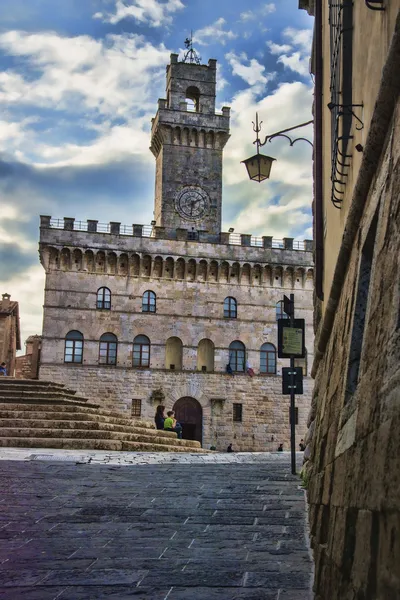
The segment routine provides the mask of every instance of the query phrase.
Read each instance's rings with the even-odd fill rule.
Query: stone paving
[[[151,454],[75,452],[23,449],[11,452],[4,448],[0,457],[0,600],[96,600],[100,599],[209,600],[309,600],[312,568],[306,533],[304,492],[299,485],[299,479],[290,475],[290,458],[288,454],[228,454],[163,456]]]

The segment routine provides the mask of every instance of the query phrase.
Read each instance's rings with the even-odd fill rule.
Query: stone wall
[[[225,450],[231,441],[236,451],[275,451],[279,443],[283,443],[285,451],[290,448],[289,396],[282,396],[282,385],[280,377],[268,376],[259,376],[251,377],[245,374],[231,376],[226,374],[170,371],[159,369],[138,370],[110,367],[86,366],[63,366],[42,364],[40,371],[40,378],[66,384],[80,393],[108,407],[130,413],[132,399],[142,399],[142,413],[141,418],[153,420],[156,406],[160,401],[153,401],[151,397],[153,391],[161,389],[165,396],[163,402],[168,410],[172,408],[175,402],[183,397],[194,397],[201,405],[203,413],[203,446],[207,448],[214,444],[219,450]],[[296,428],[297,443],[305,436],[307,419],[312,388],[312,378],[307,378],[304,383],[304,395],[296,397],[296,404],[298,408],[298,424]],[[242,422],[233,422],[233,403],[243,403]]]
[[[311,533],[316,565],[314,590],[316,600],[387,600],[400,598],[400,459],[399,455],[400,441],[400,288],[400,106],[398,102],[378,168],[367,198],[354,245],[328,345],[317,370],[311,419],[315,417],[310,460],[308,466]]]
[[[260,375],[260,347],[265,343],[277,344],[276,305],[286,294],[295,293],[296,317],[306,320],[306,346],[309,352],[304,395],[299,400],[299,437],[304,436],[311,395],[312,382],[309,374],[313,356],[312,300],[312,262],[311,251],[283,249],[144,238],[51,228],[41,227],[41,260],[46,270],[44,320],[40,378],[60,381],[74,387],[83,395],[119,410],[130,410],[132,399],[142,399],[144,417],[153,417],[154,405],[150,400],[151,392],[161,387],[171,407],[174,398],[193,397],[201,403],[204,415],[203,438],[208,445],[234,442],[237,448],[262,450],[276,448],[278,439],[289,448],[288,399],[281,394],[281,370],[289,361],[277,360],[276,375]],[[229,345],[237,339],[246,346],[246,358],[256,374],[253,378],[246,375],[227,376],[225,367],[229,362]],[[72,330],[79,330],[84,338],[82,365],[64,364],[65,335]],[[113,333],[118,339],[117,366],[99,366],[99,339],[103,333]],[[132,368],[133,339],[139,335],[146,335],[150,341],[150,369]],[[167,340],[180,338],[183,348],[182,368],[176,360],[167,360]],[[97,290],[104,286],[111,291],[111,310],[96,309]],[[156,310],[155,314],[142,312],[142,296],[148,289],[156,293]],[[237,300],[237,318],[224,318],[224,299],[229,296]],[[243,403],[244,424],[232,424],[232,402]],[[214,350],[211,360],[199,360],[205,340]],[[168,368],[171,361],[178,369],[172,372]],[[200,371],[205,363],[209,364],[205,374]]]

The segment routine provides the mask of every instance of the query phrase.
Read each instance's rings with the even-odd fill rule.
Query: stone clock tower
[[[167,68],[167,99],[158,100],[158,113],[152,121],[151,150],[156,158],[155,203],[154,217],[157,226],[172,229],[182,228],[187,230],[206,231],[211,235],[218,235],[221,230],[222,172],[222,157],[223,149],[229,137],[229,107],[222,108],[222,114],[215,114],[216,76],[216,60],[209,60],[208,65],[202,65],[195,62],[178,62],[178,54],[171,54],[171,60]]]

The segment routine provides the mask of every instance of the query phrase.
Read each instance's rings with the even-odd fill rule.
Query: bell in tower
[[[157,226],[173,229],[180,228],[206,231],[212,235],[217,235],[221,230],[222,176],[222,159],[223,149],[229,137],[229,107],[223,107],[221,115],[215,113],[216,79],[216,60],[210,59],[207,65],[200,64],[189,40],[190,44],[184,60],[179,63],[177,54],[171,54],[170,63],[167,67],[166,99],[159,99],[157,115],[152,121],[151,150],[156,158],[155,207],[154,217]]]

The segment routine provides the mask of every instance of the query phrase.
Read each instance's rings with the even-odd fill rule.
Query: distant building
[[[25,343],[25,355],[16,357],[15,377],[19,379],[38,379],[40,358],[41,346],[42,337],[38,335],[33,335],[28,337]]]
[[[300,6],[316,16],[311,66],[315,77],[314,201],[315,257],[315,356],[312,370],[315,386],[306,454],[310,454],[308,469],[311,533],[316,563],[314,591],[316,600],[343,600],[349,598],[383,600],[400,597],[400,502],[400,178],[400,0],[331,1],[301,0]]]
[[[258,237],[221,231],[222,189],[222,154],[229,137],[229,108],[224,107],[221,114],[215,112],[216,60],[204,65],[180,62],[174,53],[167,68],[167,98],[159,100],[158,111],[152,123],[151,150],[156,158],[155,217],[151,227],[135,224],[126,227],[114,221],[105,226],[95,221],[77,222],[72,218],[57,219],[41,216],[40,257],[46,272],[46,285],[40,378],[68,384],[84,395],[108,407],[128,412],[134,417],[153,419],[157,403],[175,410],[185,438],[200,440],[204,446],[225,449],[231,441],[237,450],[276,450],[278,440],[289,450],[289,396],[282,396],[281,368],[289,363],[277,359],[276,348],[277,330],[276,319],[282,315],[283,294],[295,293],[296,315],[306,320],[307,359],[302,362],[305,374],[304,395],[297,398],[297,435],[304,438],[312,388],[310,370],[313,354],[312,304],[313,286],[312,241],[297,242],[290,238],[279,241],[270,236]]]
[[[21,349],[20,332],[19,309],[18,302],[10,300],[10,294],[4,293],[0,305],[0,363],[5,362],[7,366],[7,372],[9,376],[13,376],[15,371],[16,352]]]

